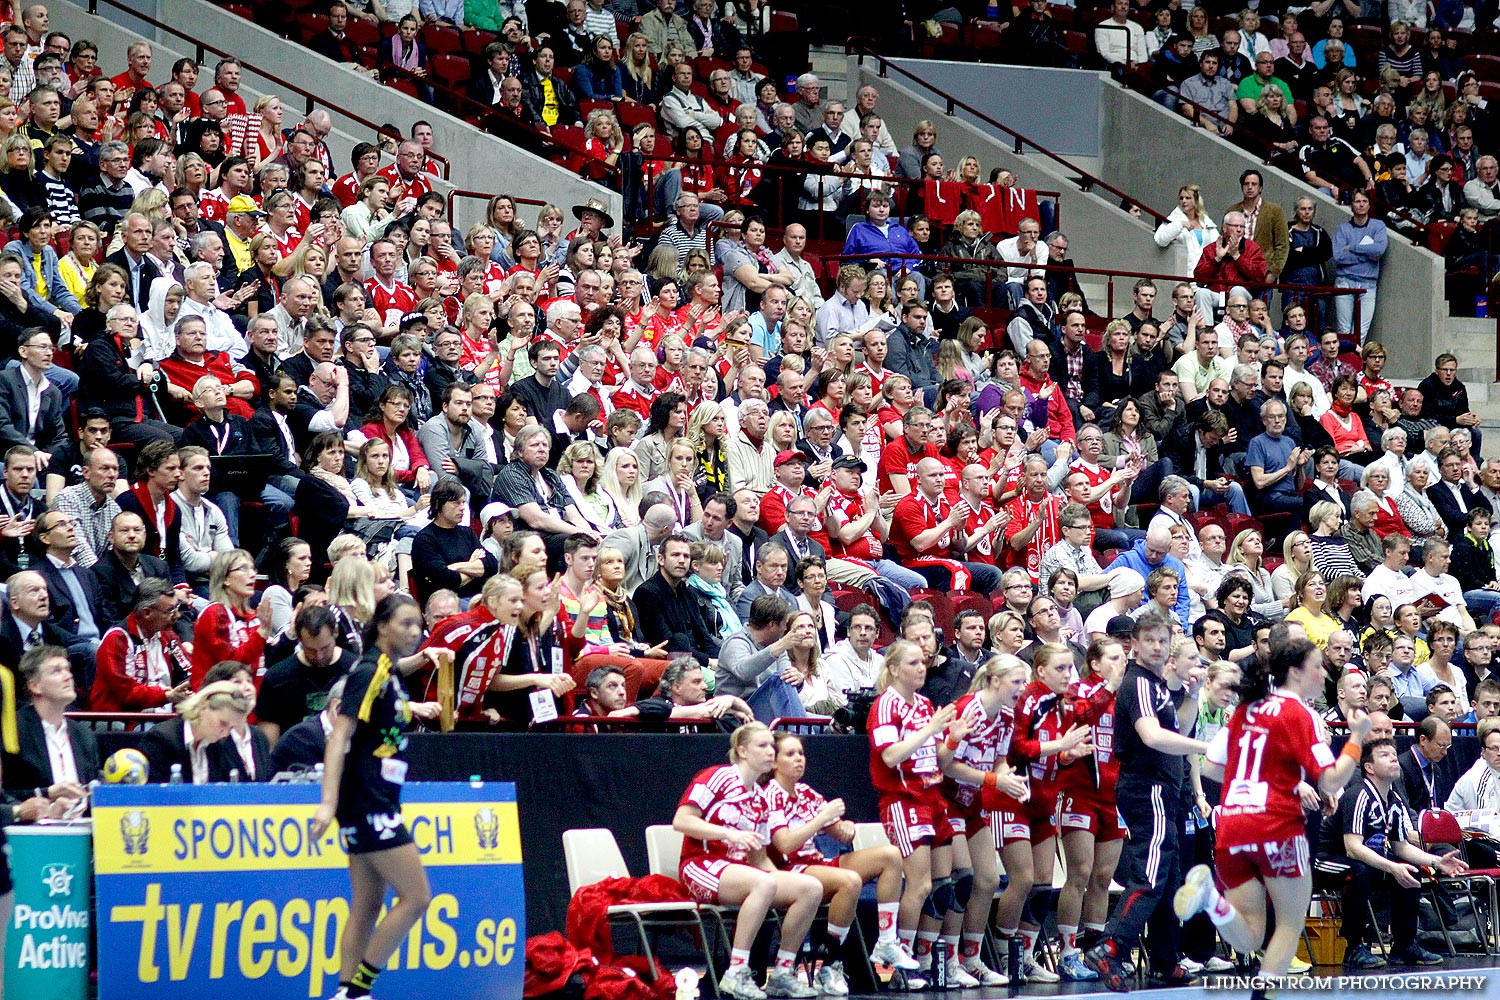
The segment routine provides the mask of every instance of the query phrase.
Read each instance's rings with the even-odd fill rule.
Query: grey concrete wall
[[[379,85],[253,23],[200,0],[124,0],[137,8],[201,41],[246,60],[270,74],[293,83],[372,123],[393,122],[406,133],[418,118],[433,123],[435,151],[449,160],[451,187],[491,193],[507,192],[569,207],[591,196],[604,199],[618,219],[621,212],[620,196],[484,132],[417,99]],[[71,1],[52,5],[53,27],[101,42],[103,67],[123,67],[126,44],[135,37],[144,37],[158,46],[152,75],[165,78],[173,58],[194,53],[183,39],[150,27],[113,8],[101,7],[110,16],[92,16]],[[370,129],[329,106],[337,135],[329,137],[336,168],[345,173],[353,142],[372,140]],[[247,69],[241,87],[252,94],[277,93],[283,96],[290,115],[305,111],[305,100]],[[484,206],[479,200],[459,199],[454,209],[461,227],[481,219]],[[211,55],[205,61],[210,65],[218,59]]]
[[[895,78],[880,78],[872,60],[860,65],[857,57],[849,57],[847,80],[851,94],[866,83],[876,86],[880,93],[879,110],[899,145],[906,145],[915,122],[925,117],[938,123],[939,146],[949,152],[977,155],[985,172],[996,166],[1015,171],[1023,187],[1061,191],[1061,229],[1071,238],[1070,254],[1079,267],[1095,267],[1176,276],[1190,276],[1191,268],[1183,254],[1172,255],[1156,247],[1150,227],[1121,210],[1113,197],[1080,191],[1063,167],[1037,153],[1015,154],[1011,143],[998,140],[988,132],[958,117],[942,115],[942,109]],[[1131,278],[1115,281],[1114,298],[1116,315],[1129,309]],[[1166,301],[1173,281],[1157,281],[1159,300]],[[1103,313],[1107,304],[1090,299],[1096,311]],[[1124,191],[1130,187],[1116,183]],[[1085,284],[1095,283],[1085,276]]]
[[[1192,182],[1201,185],[1206,205],[1217,216],[1240,199],[1238,177],[1246,168],[1261,167],[1265,180],[1265,198],[1282,205],[1290,218],[1296,199],[1309,194],[1317,200],[1316,221],[1331,232],[1350,217],[1347,209],[1280,171],[1264,167],[1259,159],[1227,141],[1206,133],[1142,96],[1118,86],[1106,85],[1101,89],[1101,176],[1164,213],[1174,207],[1179,186]],[[1438,344],[1447,310],[1442,295],[1444,269],[1442,259],[1392,231],[1381,279],[1372,334],[1389,348],[1388,375],[1400,378],[1419,378],[1430,372],[1432,357],[1442,349]]]
[[[928,60],[900,59],[893,62],[938,88],[1065,156],[1097,157],[1100,151],[1099,134],[1101,77],[1098,72]],[[1005,134],[959,111],[959,115],[994,135],[1002,144],[1011,142]],[[1046,95],[1046,100],[1037,100],[1037,95]]]

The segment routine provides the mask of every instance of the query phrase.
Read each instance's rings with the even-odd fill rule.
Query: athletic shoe
[[[1173,908],[1179,920],[1184,922],[1206,909],[1213,880],[1213,874],[1209,866],[1201,864],[1192,868],[1187,874],[1181,887],[1174,893]]]
[[[921,991],[927,988],[929,981],[927,977],[931,974],[929,970],[919,971],[902,971],[901,974],[904,978],[906,984],[905,988],[909,992]]]
[[[1358,970],[1368,970],[1385,967],[1387,963],[1385,959],[1372,953],[1366,945],[1361,944],[1351,948],[1345,953],[1344,966],[1349,969]]]
[[[826,996],[849,996],[850,990],[844,975],[842,962],[831,962],[821,965],[814,977],[814,984],[820,993]]]
[[[945,974],[947,989],[967,989],[976,988],[981,985],[980,981],[966,970],[959,959],[951,955],[946,959]]]
[[[1164,987],[1171,988],[1195,986],[1199,981],[1195,974],[1187,970],[1185,961],[1180,963],[1164,975],[1151,974],[1148,978],[1148,985],[1154,987]]]
[[[1294,975],[1302,975],[1310,972],[1312,967],[1310,963],[1294,955],[1289,964],[1289,974]]]
[[[1130,992],[1129,980],[1115,949],[1114,942],[1106,938],[1083,956],[1083,963],[1096,972],[1102,985],[1113,992]]]
[[[1223,973],[1231,971],[1235,968],[1233,963],[1219,956],[1215,955],[1209,958],[1203,965],[1202,971],[1206,973]]]
[[[1060,972],[1062,980],[1072,982],[1093,981],[1099,979],[1099,974],[1084,964],[1082,953],[1071,953],[1063,957],[1060,966]]]
[[[1185,970],[1192,975],[1197,975],[1203,971],[1203,964],[1184,956],[1179,963],[1179,967]]]
[[[794,998],[794,1000],[808,1000],[819,995],[819,991],[807,985],[792,969],[774,968],[769,972],[763,995],[767,997],[777,997]]]
[[[877,942],[869,957],[872,964],[883,965],[909,972],[919,969],[921,965],[898,938],[885,942]]]
[[[1022,967],[1022,977],[1025,982],[1043,984],[1053,984],[1060,982],[1060,976],[1056,973],[1037,962],[1035,956],[1027,953],[1023,956]]]
[[[341,986],[336,993],[329,998],[329,1000],[347,1000],[347,986]]]
[[[756,984],[753,973],[748,965],[743,964],[730,967],[722,976],[718,985],[719,992],[732,1000],[767,1000],[767,993]]]
[[[1396,961],[1401,964],[1427,966],[1440,964],[1444,961],[1441,956],[1413,942],[1411,945],[1395,954]]]
[[[963,962],[963,970],[978,981],[979,985],[986,987],[1008,986],[1008,977],[987,967],[976,957]]]

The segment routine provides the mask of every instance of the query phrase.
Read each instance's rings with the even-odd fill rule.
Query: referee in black
[[[1124,964],[1169,891],[1179,884],[1179,844],[1186,816],[1187,755],[1206,753],[1207,744],[1189,736],[1196,724],[1201,677],[1179,678],[1169,665],[1173,634],[1172,622],[1155,611],[1142,615],[1137,624],[1132,655],[1115,702],[1115,735],[1120,768],[1116,791],[1119,813],[1129,832],[1115,876],[1125,888],[1099,943],[1084,956],[1084,962],[1099,973],[1101,984],[1114,991],[1129,991]],[[1168,981],[1178,964],[1173,946],[1176,936],[1166,922],[1176,920],[1169,907],[1161,907],[1162,915],[1153,926],[1150,961],[1155,975]]]

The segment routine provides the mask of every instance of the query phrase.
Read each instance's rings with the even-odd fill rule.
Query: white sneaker
[[[763,995],[767,997],[777,997],[794,998],[794,1000],[808,1000],[819,995],[819,991],[809,986],[792,969],[774,968],[769,973]]]
[[[971,976],[978,981],[979,985],[986,987],[1008,986],[1008,977],[987,967],[976,957],[963,963],[963,969]]]
[[[951,955],[946,959],[945,972],[947,988],[952,989],[967,989],[976,988],[981,985],[979,980],[968,972],[957,957]]]
[[[718,985],[719,993],[734,1000],[767,1000],[767,994],[756,984],[752,971],[748,965],[743,964],[730,967],[722,976]]]
[[[1178,919],[1184,922],[1207,908],[1213,877],[1212,870],[1206,865],[1200,864],[1192,868],[1187,874],[1182,885],[1174,894],[1173,907]]]
[[[1191,975],[1199,975],[1204,969],[1204,965],[1189,958],[1183,956],[1178,963],[1179,968]]]
[[[1203,972],[1208,973],[1222,973],[1232,971],[1235,967],[1233,963],[1219,956],[1215,955],[1210,957],[1203,965]]]
[[[1034,955],[1028,954],[1023,956],[1022,971],[1024,981],[1029,983],[1046,984],[1054,984],[1060,982],[1060,976],[1056,973],[1037,962]]]
[[[328,1000],[347,1000],[347,986],[340,986],[336,993],[331,996]]]
[[[843,970],[842,962],[830,962],[822,965],[814,976],[814,985],[824,996],[848,996],[850,992]]]
[[[869,956],[872,964],[884,965],[908,972],[918,969],[921,965],[898,938],[883,942],[878,941]]]

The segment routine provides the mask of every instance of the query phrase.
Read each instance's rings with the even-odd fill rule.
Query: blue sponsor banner
[[[338,989],[339,941],[349,913],[348,861],[334,827],[318,840],[309,834],[321,791],[312,784],[101,786],[93,796],[100,1000],[201,1000],[206,995],[278,1000],[307,1000],[329,996]],[[520,1000],[524,972],[525,912],[518,816],[513,784],[477,783],[409,783],[404,792],[403,817],[423,860],[432,889],[432,905],[391,959],[378,985],[392,996]]]

